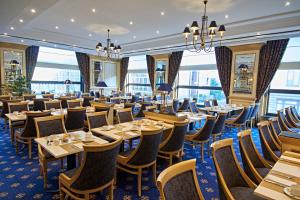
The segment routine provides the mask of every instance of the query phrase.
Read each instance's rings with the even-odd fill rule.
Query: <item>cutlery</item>
[[[268,179],[263,180],[269,183],[271,183],[277,185],[281,187],[288,187],[288,185],[272,180]]]

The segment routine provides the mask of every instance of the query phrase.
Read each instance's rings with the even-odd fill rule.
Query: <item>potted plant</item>
[[[12,95],[20,97],[21,96],[25,93],[28,92],[27,81],[25,76],[20,76],[17,78],[12,82],[5,85],[4,86],[3,91],[4,89],[5,93],[11,93]]]

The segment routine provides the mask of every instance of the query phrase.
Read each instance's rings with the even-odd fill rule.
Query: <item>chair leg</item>
[[[110,184],[112,185],[109,187],[109,200],[113,200],[114,196],[113,198],[114,193],[113,195],[114,184]]]
[[[157,177],[156,170],[156,163],[152,166],[153,176],[153,181],[156,185],[156,175]]]
[[[11,143],[14,144],[14,130],[11,126],[10,128],[10,131]]]
[[[60,182],[59,184],[60,198],[60,200],[64,200],[65,198],[64,192],[62,190],[62,185]]]
[[[171,153],[169,156],[169,166],[171,166],[172,165],[172,161],[173,157]]]
[[[61,159],[60,160],[60,168],[63,169],[64,167],[64,162],[63,158]]]
[[[43,169],[44,183],[44,189],[48,188],[47,187],[47,164],[44,160],[43,162]]]
[[[32,157],[32,143],[31,139],[28,139],[28,156],[30,160]],[[17,146],[17,141],[16,144]]]
[[[19,152],[18,145],[18,141],[16,140],[15,146],[16,154],[20,153]]]
[[[141,188],[142,174],[142,170],[140,167],[138,170],[138,195],[140,198],[141,194]]]
[[[208,156],[210,156],[210,144],[208,140],[207,144],[207,148]]]

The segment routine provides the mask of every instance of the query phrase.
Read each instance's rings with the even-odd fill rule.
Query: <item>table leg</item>
[[[67,170],[70,170],[75,168],[76,166],[76,154],[70,154],[72,155],[68,155],[67,158]]]

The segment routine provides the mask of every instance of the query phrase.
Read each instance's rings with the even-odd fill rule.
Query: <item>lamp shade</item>
[[[21,64],[16,60],[11,60],[9,64],[15,66]]]
[[[163,84],[160,84],[159,88],[156,90],[160,91],[169,92],[173,91],[173,90],[170,84],[165,83],[161,83]]]
[[[107,87],[107,84],[103,81],[99,81],[96,86],[99,87]]]
[[[68,79],[64,81],[64,84],[67,85],[72,84],[72,81]]]
[[[221,31],[225,32],[223,31],[227,31],[226,30],[224,25],[220,25],[218,32],[219,30],[219,32]]]
[[[211,21],[209,28],[209,29],[213,29],[217,28],[217,24],[216,21]]]

